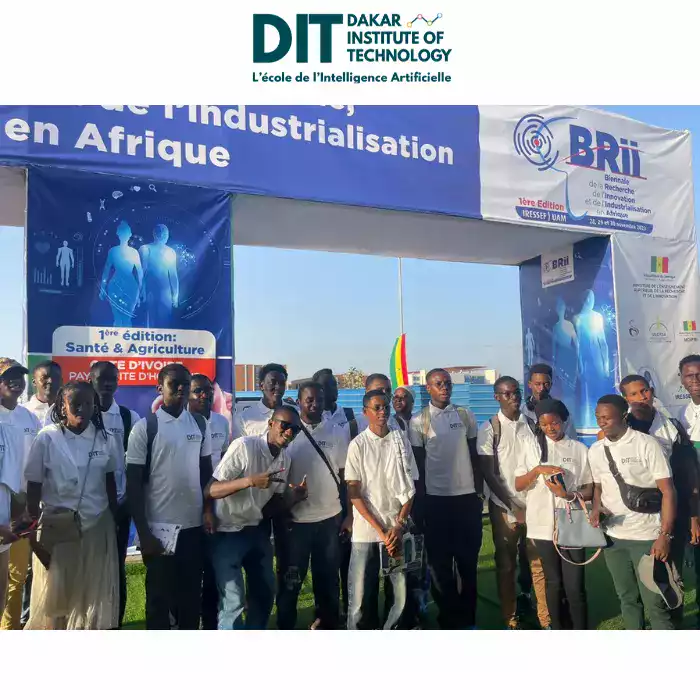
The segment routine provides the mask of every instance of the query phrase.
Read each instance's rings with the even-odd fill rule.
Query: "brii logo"
[[[541,114],[531,113],[523,116],[517,123],[513,132],[513,143],[515,152],[541,171],[559,172],[564,176],[566,213],[575,221],[583,220],[589,212],[573,212],[569,195],[569,177],[577,167],[606,173],[606,182],[625,184],[628,178],[645,179],[641,174],[641,153],[638,142],[597,130],[592,131],[577,122],[576,117],[560,116],[545,119]]]

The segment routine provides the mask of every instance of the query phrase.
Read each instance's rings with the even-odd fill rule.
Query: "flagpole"
[[[404,335],[404,326],[403,303],[403,296],[402,273],[402,259],[400,256],[398,259],[398,291],[400,326],[400,335]]]

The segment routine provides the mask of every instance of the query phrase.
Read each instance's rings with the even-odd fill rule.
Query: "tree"
[[[347,389],[359,389],[364,388],[365,376],[363,372],[355,367],[351,367],[345,374],[338,376],[338,383],[340,388]]]

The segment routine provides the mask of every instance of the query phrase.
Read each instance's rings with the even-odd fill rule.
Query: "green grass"
[[[619,613],[619,604],[607,569],[602,556],[586,567],[586,586],[588,594],[590,625],[597,629],[623,629],[622,619]],[[496,589],[495,566],[490,525],[485,522],[483,543],[479,558],[477,625],[479,629],[503,629]],[[124,629],[143,629],[145,625],[145,569],[142,563],[127,564],[127,577],[128,593]],[[298,629],[307,629],[314,619],[314,603],[310,577],[306,579],[299,600]],[[690,629],[694,627],[696,611],[696,593],[694,585],[694,572],[691,568],[686,577],[686,600],[684,626]],[[523,627],[537,629],[537,621],[534,615],[531,620],[525,620]],[[430,627],[437,629],[435,621],[435,606],[431,603]],[[269,627],[275,629],[275,609]]]

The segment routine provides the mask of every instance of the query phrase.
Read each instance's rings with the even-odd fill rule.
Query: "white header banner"
[[[648,378],[662,403],[675,415],[679,407],[689,399],[679,380],[678,363],[685,355],[700,353],[700,275],[698,271],[697,249],[694,242],[660,240],[637,236],[614,235],[613,240],[613,268],[617,314],[621,378],[629,374],[640,374]]]
[[[611,234],[618,232],[689,241],[695,237],[690,133],[660,129],[621,116],[583,108],[550,106],[495,107],[480,106],[481,211],[483,219]]]

